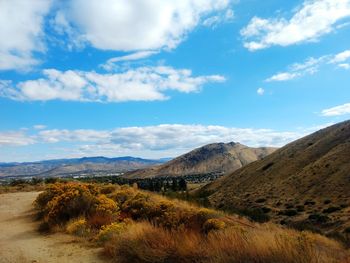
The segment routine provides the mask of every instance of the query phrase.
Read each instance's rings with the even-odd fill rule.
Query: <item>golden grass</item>
[[[233,228],[229,228],[222,231],[211,232],[209,235],[205,236],[193,231],[170,231],[154,226],[147,222],[141,222],[132,225],[126,231],[111,239],[105,243],[105,251],[107,255],[115,258],[117,262],[206,262],[210,263],[223,262],[282,263],[321,263],[346,262],[346,257],[342,256],[342,248],[335,242],[321,238],[314,241],[315,237],[307,233],[298,233],[294,231],[285,231],[277,228],[273,232],[266,229],[252,229],[247,231],[242,229]]]

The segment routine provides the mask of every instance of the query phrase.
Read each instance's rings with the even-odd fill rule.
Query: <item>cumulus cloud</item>
[[[219,75],[199,76],[192,76],[192,71],[185,69],[175,69],[171,67],[160,66],[154,67],[141,67],[117,73],[106,74],[102,74],[94,72],[76,71],[71,70],[65,71],[61,71],[54,69],[48,69],[43,71],[43,78],[21,82],[14,85],[11,82],[5,81],[0,82],[0,96],[23,101],[44,101],[53,100],[76,101],[113,102],[138,101],[151,101],[168,99],[167,91],[173,90],[184,93],[198,92],[204,84],[211,82],[221,82],[226,81],[224,77]]]
[[[36,140],[31,136],[27,134],[22,130],[23,131],[16,131],[4,132],[0,132],[0,147],[5,146],[25,146],[36,143]]]
[[[60,129],[53,129],[37,130],[34,134],[29,131],[9,132],[4,132],[0,133],[0,147],[19,146],[25,146],[31,144],[39,144],[41,149],[44,148],[50,149],[50,158],[58,158],[92,156],[100,155],[109,156],[119,156],[126,155],[139,156],[149,158],[156,158],[168,156],[177,156],[193,149],[210,143],[225,142],[239,142],[251,147],[270,146],[279,147],[319,129],[322,126],[317,126],[309,128],[299,128],[294,131],[278,131],[270,129],[242,128],[210,125],[159,124],[161,125],[147,126],[123,127],[106,130],[80,129],[76,130]],[[42,156],[46,156],[45,152]]]
[[[163,151],[172,150],[176,151],[187,150],[209,143],[237,141],[250,146],[281,146],[303,135],[303,133],[295,132],[280,132],[268,129],[239,128],[219,126],[189,125],[173,124],[161,124],[163,125],[139,127],[126,127],[100,131],[94,130],[50,130],[40,131],[37,137],[42,141],[50,143],[67,142],[84,142],[83,149],[94,149],[92,147],[116,149],[122,149],[129,151]]]
[[[314,74],[318,71],[321,66],[332,64],[336,64],[340,68],[347,69],[350,67],[348,63],[340,63],[350,60],[350,50],[346,50],[337,54],[327,55],[316,58],[311,57],[307,59],[302,63],[295,63],[289,66],[287,71],[277,73],[265,80],[267,82],[282,81],[286,81],[298,78],[306,75],[310,75]]]
[[[245,39],[244,46],[251,51],[262,49],[277,45],[282,46],[286,46],[306,42],[315,41],[322,36],[335,30],[339,22],[350,16],[350,0],[305,0],[303,4],[298,8],[296,10],[290,19],[282,18],[275,18],[265,19],[257,17],[254,17],[246,27],[241,30],[241,34]]]
[[[229,6],[230,0],[190,0],[184,1],[144,0],[134,1],[122,0],[118,1],[110,0],[71,0],[64,3],[60,11],[60,15],[57,19],[61,32],[67,32],[72,36],[78,33],[80,37],[96,48],[107,50],[133,51],[140,50],[153,50],[165,48],[171,49],[176,47],[186,36],[189,32],[199,24],[203,18],[214,12],[224,10]]]
[[[43,52],[45,49],[43,38],[44,38],[44,17],[49,11],[51,3],[51,0],[4,0],[0,2],[0,70],[7,70],[16,69],[24,70],[40,62],[33,55],[34,52]]]
[[[350,114],[350,103],[346,103],[346,104],[341,105],[326,109],[322,110],[321,115],[324,116],[330,117],[335,116],[339,116],[343,115]]]

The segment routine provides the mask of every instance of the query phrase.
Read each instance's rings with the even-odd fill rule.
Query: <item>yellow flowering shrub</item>
[[[108,185],[104,185],[100,187],[100,193],[103,194],[110,194],[114,192],[115,191],[120,189],[120,186],[119,185],[111,184],[106,184]]]
[[[77,218],[79,219],[74,219],[68,222],[66,229],[67,233],[82,237],[85,236],[87,236],[90,232],[90,230],[87,225],[85,218]]]
[[[134,189],[130,187],[122,186],[120,189],[108,195],[108,197],[114,200],[120,206],[121,206],[127,201],[133,198],[137,193]]]
[[[118,211],[118,207],[116,203],[112,199],[108,198],[104,195],[101,195],[97,197],[95,208],[95,212],[99,214],[109,214],[111,215],[117,212]]]
[[[103,243],[110,240],[114,237],[118,235],[123,232],[126,228],[127,224],[123,222],[121,223],[116,223],[116,222],[109,225],[103,226],[102,227],[97,236],[97,238],[96,238],[99,243]]]
[[[205,233],[209,233],[210,231],[217,230],[221,230],[225,228],[226,226],[225,222],[222,221],[218,219],[208,219],[203,225],[203,230]]]
[[[39,195],[35,202],[39,212],[43,213],[45,221],[52,225],[68,222],[69,220],[80,216],[85,217],[91,216],[96,210],[103,211],[110,213],[114,212],[116,209],[114,202],[106,197],[98,196],[99,192],[96,186],[91,184],[73,183],[57,183],[49,186],[46,191]]]

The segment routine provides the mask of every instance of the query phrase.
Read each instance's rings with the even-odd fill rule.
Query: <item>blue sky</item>
[[[318,129],[349,118],[350,108],[350,0],[304,0],[287,1],[188,0],[184,1],[144,0],[133,1],[123,0],[2,0],[0,7],[0,162],[22,161],[102,155],[109,156],[130,155],[151,158],[175,156],[207,143],[237,141],[250,146],[281,146]]]

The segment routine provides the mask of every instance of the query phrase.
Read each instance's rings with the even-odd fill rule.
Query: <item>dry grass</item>
[[[223,262],[281,263],[319,263],[346,262],[346,258],[340,255],[339,252],[343,254],[341,246],[335,242],[306,233],[298,233],[294,231],[287,231],[276,228],[271,231],[266,231],[269,229],[253,229],[247,230],[236,228],[229,228],[222,231],[211,232],[209,235],[205,236],[197,232],[189,231],[169,231],[152,225],[146,222],[141,222],[132,225],[124,232],[106,242],[105,247],[105,252],[110,256],[115,258],[117,262],[206,262],[210,263]]]
[[[327,263],[337,262],[344,263],[349,263],[348,253],[339,243],[316,234],[285,229],[272,224],[263,225],[252,223],[246,219],[235,216],[230,216],[218,211],[199,207],[177,200],[170,200],[160,196],[129,187],[89,185],[83,184],[68,183],[54,185],[38,197],[37,204],[46,218],[52,218],[47,222],[58,224],[65,224],[69,222],[68,230],[72,233],[80,233],[82,229],[90,229],[89,240],[96,240],[98,244],[104,246],[105,253],[117,262],[171,262],[238,263]],[[92,218],[99,218],[100,224],[91,224]],[[77,202],[83,200],[85,204],[77,206]],[[53,220],[52,215],[57,215],[57,220]]]

